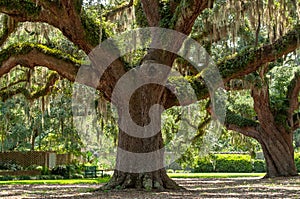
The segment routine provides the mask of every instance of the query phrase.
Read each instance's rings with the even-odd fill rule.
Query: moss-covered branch
[[[81,62],[77,60],[71,56],[60,51],[56,49],[51,49],[43,45],[37,44],[32,44],[26,43],[22,44],[14,45],[2,50],[0,53],[0,77],[9,72],[13,68],[18,65],[22,65],[31,68],[37,66],[44,66],[52,70],[56,71],[62,76],[72,81],[74,81]]]
[[[221,75],[225,82],[238,77],[243,76],[252,72],[256,70],[260,67],[267,63],[272,62],[283,56],[296,50],[300,45],[300,25],[296,25],[293,29],[272,44],[266,45],[257,49],[253,48],[249,49],[246,49],[241,52],[230,57],[225,58],[225,59],[217,64]]]
[[[36,18],[41,14],[42,8],[41,6],[37,4],[32,1],[28,0],[1,0],[0,3],[0,12],[4,13],[13,17],[17,19],[28,18],[32,18],[30,19]]]
[[[52,25],[57,28],[71,41],[78,46],[88,54],[96,45],[92,42],[96,42],[89,39],[88,30],[86,31],[83,23],[81,19],[81,12],[82,0],[62,1],[49,1],[43,0],[34,2],[29,0],[2,0],[0,3],[0,12],[8,15],[18,22],[44,22]],[[99,33],[99,29],[93,31],[94,34],[97,30]],[[97,44],[99,43],[99,39],[97,39]]]
[[[47,81],[46,85],[39,89],[39,90],[32,93],[29,92],[26,88],[20,87],[14,90],[10,90],[2,91],[0,92],[0,96],[3,102],[10,98],[14,96],[19,94],[23,94],[24,95],[26,99],[31,100],[37,99],[37,98],[48,95],[51,91],[53,86],[59,78],[59,76],[58,74],[54,72],[55,73],[51,73],[47,79]]]
[[[202,1],[196,0],[189,0],[185,1],[180,1],[180,3],[177,7],[173,16],[170,22],[169,28],[176,30],[185,34],[189,34],[191,31],[194,23],[196,19],[203,10],[212,6],[214,1],[215,0],[206,0]]]
[[[279,39],[272,44],[267,45],[256,49],[247,49],[232,56],[226,58],[222,61],[216,64],[223,79],[223,83],[226,84],[232,79],[238,78],[251,73],[255,71],[262,66],[267,63],[275,61],[282,56],[292,52],[299,48],[300,44],[300,25],[296,25],[295,28]],[[209,93],[204,80],[200,75],[186,78],[186,80],[191,84],[198,99],[199,100],[209,97]],[[179,105],[177,100],[174,95],[170,95],[166,103],[166,107],[170,107],[174,106]],[[174,84],[176,88],[176,81],[181,82],[176,80],[171,82],[171,85]],[[170,91],[166,89],[166,93],[170,93]],[[191,103],[187,101],[186,104]],[[182,77],[176,77],[180,79]]]
[[[123,4],[119,6],[118,6],[114,9],[109,11],[104,15],[107,17],[109,17],[114,15],[127,9],[133,6],[134,1],[132,0],[130,0],[130,2],[124,5]]]
[[[255,121],[251,119],[245,118],[229,110],[227,110],[226,115],[225,121],[225,125],[235,125],[242,128],[245,127],[254,127],[258,126],[258,123]]]
[[[242,135],[249,136],[255,138],[257,138],[259,123],[250,119],[246,118],[243,117],[229,110],[227,110],[224,126],[229,130],[232,130],[244,134]]]

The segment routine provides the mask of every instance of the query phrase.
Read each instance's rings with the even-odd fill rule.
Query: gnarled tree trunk
[[[255,85],[252,89],[252,95],[254,102],[254,108],[257,114],[258,119],[260,124],[260,127],[256,136],[256,137],[260,144],[261,144],[266,162],[267,169],[267,173],[265,177],[293,176],[297,175],[297,171],[295,165],[294,157],[293,140],[293,134],[292,129],[284,125],[285,121],[279,122],[275,119],[278,113],[272,109],[270,103],[269,88],[267,83],[263,79],[263,74],[261,74],[261,85],[259,86]]]
[[[118,147],[115,171],[109,183],[105,185],[102,189],[127,188],[139,188],[148,190],[155,189],[161,190],[164,189],[176,189],[180,188],[173,180],[168,177],[164,168],[164,147],[161,129],[161,114],[164,108],[159,104],[162,104],[162,94],[164,89],[164,85],[152,84],[137,85],[139,81],[134,82],[131,86],[136,88],[132,94],[128,91],[132,89],[120,89],[118,101],[119,126]],[[137,77],[142,79],[143,77]]]
[[[298,175],[294,160],[294,149],[292,143],[293,137],[293,133],[282,132],[274,130],[270,129],[266,129],[267,131],[262,132],[259,134],[260,138],[259,141],[262,147],[264,156],[265,157],[267,173],[265,177],[270,178],[276,177],[287,176],[294,176]]]

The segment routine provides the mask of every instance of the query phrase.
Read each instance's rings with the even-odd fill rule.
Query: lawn
[[[94,184],[105,183],[109,181],[109,177],[104,177],[106,178],[99,178],[79,179],[67,179],[47,180],[18,180],[4,181],[0,181],[0,185],[19,185],[24,184],[22,185],[31,184],[67,184],[65,185],[72,184]],[[264,173],[168,173],[168,175],[172,178],[228,178],[247,177],[262,177],[266,174]]]
[[[63,185],[63,184],[67,185],[76,184],[95,184],[104,183],[108,182],[109,178],[110,177],[106,177],[106,178],[85,179],[68,179],[50,180],[20,180],[4,181],[0,181],[0,185],[12,185],[37,184],[59,184]]]

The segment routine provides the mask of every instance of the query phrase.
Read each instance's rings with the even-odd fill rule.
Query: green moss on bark
[[[59,50],[55,49],[51,49],[43,45],[39,44],[36,44],[24,43],[22,44],[18,44],[7,47],[9,48],[3,49],[0,53],[0,62],[1,64],[12,56],[20,55],[24,55],[35,49],[47,55],[49,55],[57,58],[67,62],[79,65],[82,63],[80,61],[75,59],[75,58],[68,54],[66,54]]]
[[[36,16],[40,14],[42,7],[32,1],[28,0],[1,0],[0,3],[0,7],[2,7],[6,9],[7,10],[16,10],[21,13],[24,13],[24,15],[29,16]]]
[[[250,119],[246,118],[243,117],[229,110],[228,110],[226,114],[225,124],[228,125],[235,125],[241,127],[253,126],[257,126],[258,124],[258,123]]]

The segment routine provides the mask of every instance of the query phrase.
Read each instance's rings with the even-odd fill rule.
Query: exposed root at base
[[[158,171],[151,173],[137,174],[129,173],[125,173],[117,171],[116,171],[110,181],[106,184],[98,189],[96,190],[98,191],[111,190],[120,190],[133,188],[133,189],[149,191],[154,191],[175,190],[185,190],[185,188],[179,186],[175,181],[168,177],[165,173]]]

